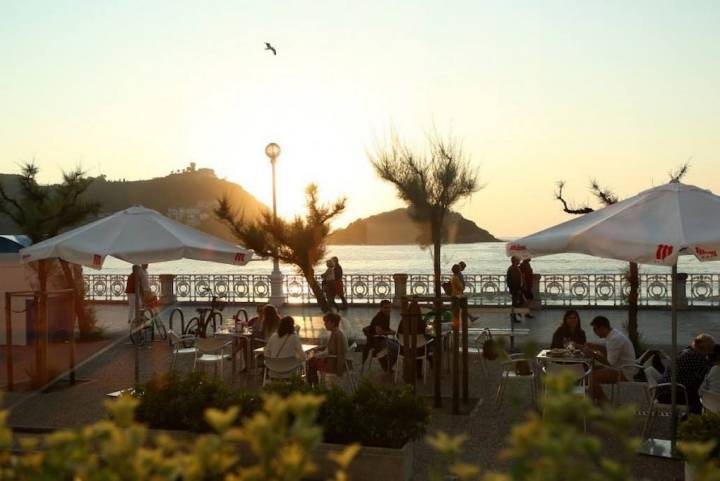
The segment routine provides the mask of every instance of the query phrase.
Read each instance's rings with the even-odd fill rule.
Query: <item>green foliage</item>
[[[6,412],[0,412],[0,479],[10,481],[83,480],[93,481],[118,480],[195,481],[224,479],[230,481],[297,481],[312,475],[315,469],[310,456],[321,441],[321,431],[315,422],[322,397],[296,394],[285,399],[272,395],[265,398],[263,408],[239,427],[235,426],[239,410],[236,406],[226,411],[211,409],[206,410],[206,422],[215,429],[213,433],[195,437],[192,442],[180,442],[164,434],[151,437],[146,427],[133,421],[135,408],[139,401],[128,396],[106,403],[110,419],[74,430],[59,431],[47,436],[39,444],[33,440],[18,440],[23,449],[22,454],[11,454],[13,438],[6,426]],[[339,469],[335,479],[341,481],[347,480],[345,471],[357,450],[355,445],[334,457]],[[239,443],[249,448],[239,450]],[[43,450],[34,449],[42,444]]]
[[[311,183],[306,189],[306,204],[307,212],[304,217],[296,216],[291,220],[279,218],[275,219],[271,212],[264,212],[260,220],[256,222],[247,222],[242,214],[232,207],[230,200],[226,197],[219,199],[219,206],[215,211],[216,217],[227,225],[239,242],[262,257],[276,257],[284,263],[295,265],[304,276],[317,300],[319,305],[325,309],[327,304],[324,294],[315,277],[314,267],[326,256],[326,241],[330,231],[330,221],[344,211],[347,199],[341,198],[329,205],[321,205],[318,196],[318,187]]]
[[[715,447],[709,454],[716,458],[720,458],[720,414],[707,412],[701,415],[691,415],[688,420],[680,424],[678,430],[678,440],[687,442],[704,443],[714,442]]]
[[[259,394],[241,391],[230,388],[226,383],[197,372],[182,375],[175,370],[165,375],[158,376],[137,389],[140,402],[136,413],[138,421],[147,423],[150,428],[176,430],[188,430],[196,432],[208,432],[212,428],[206,421],[204,415],[206,408],[225,410],[239,405],[241,416],[250,416],[262,408],[262,400]]]
[[[480,188],[477,173],[464,151],[460,142],[452,138],[444,139],[436,133],[428,136],[428,147],[423,151],[416,151],[393,131],[389,140],[385,145],[378,145],[375,152],[369,153],[370,161],[378,177],[394,185],[396,189],[398,197],[408,205],[410,217],[419,222],[428,222],[430,226],[430,238],[433,246],[434,286],[435,295],[439,297],[441,293],[441,279],[440,275],[442,235],[446,219],[452,206],[462,199],[470,196]]]
[[[337,387],[330,389],[320,387],[313,388],[298,378],[286,383],[273,383],[264,388],[265,395],[273,395],[286,399],[298,394],[322,396],[325,400],[319,409],[318,422],[324,431],[324,440],[329,443],[348,444],[356,442],[362,445],[399,448],[409,441],[422,437],[429,422],[430,410],[424,400],[415,396],[409,387],[386,386],[363,382],[355,393],[350,394]],[[175,373],[159,377],[138,388],[139,405],[136,414],[139,421],[147,423],[150,428],[207,432],[212,429],[203,416],[206,408],[226,410],[233,406],[239,406],[238,424],[262,408],[262,393],[230,388],[225,383],[207,377],[199,373],[191,373],[185,376]]]
[[[96,215],[100,207],[98,203],[85,201],[83,195],[88,188],[93,179],[86,177],[81,169],[77,169],[68,173],[63,173],[63,182],[56,185],[41,185],[37,183],[36,177],[39,170],[34,164],[28,163],[22,166],[21,176],[19,180],[19,191],[17,197],[10,196],[4,186],[0,184],[0,214],[5,214],[27,235],[36,243],[55,236],[67,228],[77,225],[90,216]]]

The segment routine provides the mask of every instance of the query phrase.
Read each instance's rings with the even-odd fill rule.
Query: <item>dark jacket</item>
[[[519,267],[511,265],[508,269],[506,275],[506,283],[510,292],[514,292],[518,291],[522,289],[522,273]]]
[[[552,339],[551,349],[560,348],[564,348],[564,339],[568,339],[576,344],[586,344],[586,336],[585,331],[579,328],[574,331],[572,331],[563,324],[556,329]]]

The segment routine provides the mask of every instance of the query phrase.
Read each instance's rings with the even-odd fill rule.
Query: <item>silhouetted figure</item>
[[[276,49],[269,43],[267,42],[265,42],[266,47],[265,50],[270,50],[275,55],[277,55]]]

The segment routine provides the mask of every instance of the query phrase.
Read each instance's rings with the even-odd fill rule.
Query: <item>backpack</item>
[[[488,338],[483,343],[482,350],[483,348],[482,354],[485,359],[490,360],[495,360],[498,356],[497,349],[497,345],[495,341],[492,337],[492,335],[489,330],[487,332]]]
[[[450,281],[446,281],[441,284],[441,286],[446,295],[451,295],[452,291],[452,286]]]

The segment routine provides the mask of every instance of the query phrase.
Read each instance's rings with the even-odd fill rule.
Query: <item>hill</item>
[[[254,220],[267,208],[239,185],[216,177],[210,168],[176,173],[164,177],[138,181],[108,181],[103,175],[94,179],[86,194],[88,200],[95,200],[101,203],[101,217],[138,204],[156,210],[165,215],[209,233],[230,241],[235,241],[228,229],[215,218],[213,211],[217,203],[217,199],[227,194],[234,206],[244,213],[248,219]],[[17,192],[18,175],[0,174],[0,180],[11,195]],[[15,234],[20,233],[17,227],[7,217],[0,215],[0,234]]]
[[[408,214],[408,209],[401,208],[354,221],[345,228],[334,231],[330,236],[329,243],[337,245],[391,245],[414,244],[420,242],[426,244],[430,244],[430,229],[427,223],[423,224],[413,221]],[[500,241],[487,231],[479,227],[473,222],[452,211],[447,221],[444,236],[444,243],[460,243],[493,242]]]

